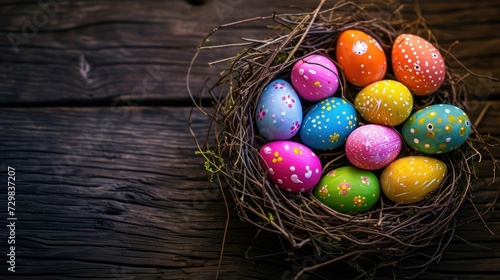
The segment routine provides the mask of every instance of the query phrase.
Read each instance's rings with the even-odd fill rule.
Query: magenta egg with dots
[[[280,79],[276,79],[267,85],[260,96],[256,107],[255,116],[255,121],[259,134],[269,140],[286,140],[291,138],[298,132],[302,122],[303,117],[302,106],[299,98],[292,86],[286,80]]]
[[[268,143],[261,147],[259,152],[260,156],[260,164],[266,172],[270,181],[275,184],[284,191],[295,194],[308,191],[315,187],[321,178],[322,170],[322,166],[318,156],[310,149],[301,143],[286,141],[275,141]]]
[[[300,97],[301,97],[305,100],[314,102],[333,96],[339,87],[339,81],[338,70],[333,61],[324,55],[317,54],[313,54],[297,61],[293,66],[291,73],[291,82]]]
[[[402,146],[402,140],[400,134],[393,128],[375,124],[368,124],[359,127],[352,132],[347,139],[345,150],[347,158],[354,166],[367,170],[374,170],[382,168],[394,161],[400,153]]]

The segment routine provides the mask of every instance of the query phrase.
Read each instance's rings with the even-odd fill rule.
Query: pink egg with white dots
[[[368,124],[357,128],[347,138],[345,150],[348,160],[357,167],[367,170],[374,170],[382,168],[394,161],[400,153],[402,146],[402,140],[400,134],[394,129],[390,127],[374,124]]]
[[[321,162],[315,153],[307,147],[299,143],[292,141],[273,141],[262,146],[259,152],[261,157],[260,164],[266,172],[270,181],[275,184],[281,189],[287,192],[295,194],[308,191],[315,187],[321,178],[322,168]]]
[[[313,101],[311,102],[319,101],[334,95],[339,86],[339,79],[338,70],[333,61],[326,56],[318,54],[313,54],[297,61],[294,65],[291,71],[291,82],[299,96],[308,101]]]

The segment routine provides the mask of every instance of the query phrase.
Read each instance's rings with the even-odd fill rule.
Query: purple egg
[[[293,66],[291,73],[291,82],[299,96],[308,101],[318,101],[333,96],[339,87],[339,77],[337,68],[332,60],[323,55],[317,54],[313,54],[299,60]]]
[[[402,145],[401,135],[393,128],[375,124],[368,124],[357,128],[348,136],[345,149],[348,160],[357,167],[367,170],[374,170],[382,168],[386,166],[395,160],[401,151]]]

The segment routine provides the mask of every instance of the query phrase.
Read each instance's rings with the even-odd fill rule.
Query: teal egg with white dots
[[[417,111],[404,123],[401,132],[403,138],[407,145],[421,152],[428,154],[437,154],[449,152],[459,147],[464,144],[470,134],[471,128],[471,124],[469,118],[465,112],[458,107],[448,104],[436,104],[428,106]]]
[[[300,138],[303,143],[310,148],[320,150],[326,150],[338,148],[344,145],[348,136],[359,124],[359,118],[353,105],[345,99],[338,97],[331,97],[322,100],[314,105],[305,115],[299,133]]]

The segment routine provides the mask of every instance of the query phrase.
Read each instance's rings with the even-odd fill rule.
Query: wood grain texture
[[[0,70],[0,102],[12,104],[31,103],[84,104],[109,101],[118,98],[128,98],[136,92],[135,88],[142,85],[144,77],[148,75],[147,66],[159,67],[162,79],[144,94],[146,99],[160,100],[166,103],[175,99],[186,99],[185,76],[190,61],[197,46],[205,34],[220,24],[253,17],[270,15],[274,11],[283,13],[300,11],[296,6],[312,9],[317,2],[291,1],[284,2],[212,0],[203,5],[194,6],[180,0],[128,2],[107,0],[109,1],[70,1],[66,4],[60,4],[53,17],[47,16],[46,24],[35,25],[34,15],[48,14],[36,1],[23,1],[0,4],[0,60],[4,66]],[[492,58],[500,55],[497,47],[500,43],[500,25],[497,19],[500,4],[496,1],[455,1],[452,5],[423,0],[420,5],[423,15],[438,38],[442,48],[449,48],[455,40],[460,42],[452,52],[474,72],[500,77],[500,61]],[[245,24],[213,38],[214,44],[240,41],[240,37],[263,38],[266,34],[265,25],[272,23],[268,21],[255,24]],[[193,84],[201,84],[204,79],[218,74],[206,66],[208,62],[234,55],[226,50],[212,52],[200,58],[193,73]],[[27,40],[19,44],[17,54],[8,38],[16,34]],[[409,17],[413,14],[412,1],[400,0],[394,2],[406,5],[403,13]],[[29,23],[33,24],[37,31],[30,33]]]
[[[205,34],[219,24],[256,16],[268,15],[274,10],[281,12],[296,11],[291,5],[313,8],[317,1],[251,1],[208,0],[197,6],[180,0],[164,1],[58,1],[58,10],[15,53],[7,35],[12,33],[21,34],[23,26],[43,10],[37,0],[0,2],[0,170],[16,167],[16,208],[17,271],[14,278],[5,268],[5,223],[0,224],[0,279],[215,279],[226,219],[226,212],[222,194],[217,185],[209,182],[201,157],[194,154],[196,147],[188,127],[191,106],[185,86],[185,73],[196,46]],[[461,42],[452,52],[474,72],[500,77],[498,1],[434,1],[425,0],[420,2],[423,15],[445,49],[457,39]],[[305,251],[291,252],[285,241],[242,222],[231,210],[220,279],[291,279],[301,266],[314,264],[318,259],[308,258]],[[478,220],[467,222],[477,211],[467,202],[457,215],[457,223],[462,223],[438,264],[434,263],[417,279],[496,279],[500,271],[500,216],[497,211],[487,215],[485,224]],[[483,133],[499,138],[498,123],[500,119],[500,84],[485,80],[471,79],[469,113],[473,120],[483,115],[478,128]],[[478,209],[485,207],[496,193],[499,181],[492,183],[491,159],[484,157],[479,165],[474,186],[474,200]],[[206,77],[216,75],[218,70],[206,67],[206,63],[227,56],[227,52],[219,51],[201,56],[193,73],[193,87],[200,87]],[[261,24],[250,24],[235,30],[223,32],[212,43],[233,42],[244,36],[260,38],[267,33]],[[351,279],[359,273],[344,263],[334,267],[314,271],[302,279]],[[206,132],[208,120],[196,110],[192,119],[193,129],[199,136]],[[385,269],[377,273],[377,279],[394,279],[393,270]],[[403,261],[406,266],[418,264],[419,258]],[[400,277],[417,271],[395,271]],[[216,10],[222,4],[232,3],[226,10]],[[7,201],[6,192],[1,191],[0,201]],[[5,221],[7,212],[1,210],[0,220]],[[6,182],[6,173],[1,171],[0,180]],[[410,16],[411,10],[404,8],[403,12]],[[398,0],[408,6],[412,1]],[[499,148],[493,152],[499,158]]]
[[[15,167],[18,180],[16,198],[19,202],[17,237],[19,244],[19,271],[16,276],[39,276],[55,278],[76,277],[100,279],[213,279],[216,272],[226,216],[225,208],[218,188],[208,182],[201,157],[194,156],[195,147],[187,126],[190,108],[150,107],[129,107],[127,116],[106,108],[20,108],[2,109],[0,118],[2,153],[2,171],[7,165]],[[243,223],[232,212],[220,279],[289,279],[301,265],[311,263],[314,259],[298,259],[293,262],[284,252],[291,248],[272,235],[261,233]],[[487,279],[498,273],[498,252],[500,239],[487,233],[483,224],[476,221],[458,228],[457,235],[439,263],[433,265],[420,279],[432,279],[457,275],[465,278],[480,273]],[[487,168],[475,184],[477,208],[491,200],[495,187],[487,185],[492,174]],[[320,279],[340,274],[350,278],[355,274],[348,266],[317,271],[307,279]],[[201,133],[207,128],[207,120],[199,113],[194,113],[193,129]],[[488,226],[492,232],[500,232],[500,216],[495,212],[488,216]],[[475,215],[474,209],[466,203],[458,217],[459,221]],[[497,115],[500,104],[495,103],[487,113],[486,120]],[[392,272],[382,270],[379,279],[389,279]],[[3,192],[0,200],[6,201]],[[0,270],[0,275],[5,275],[5,270]]]

